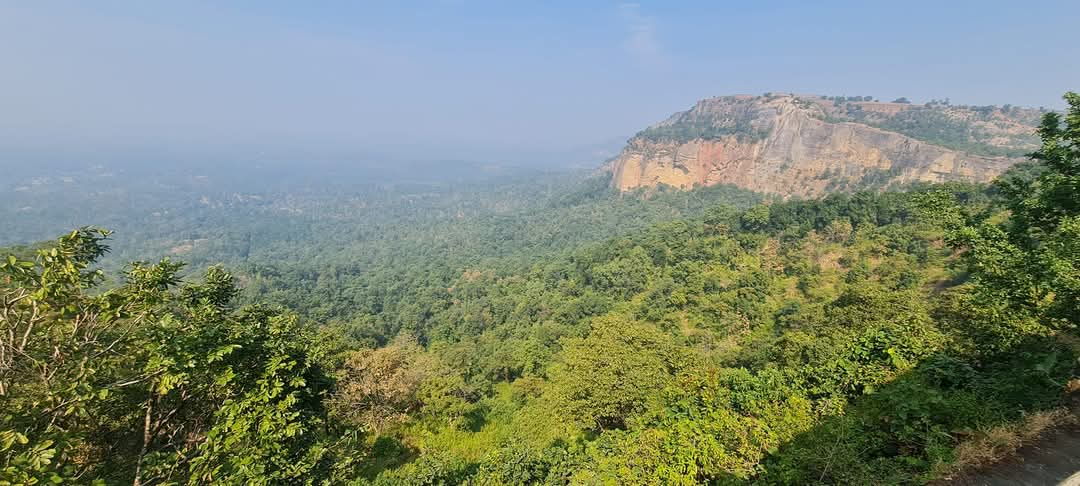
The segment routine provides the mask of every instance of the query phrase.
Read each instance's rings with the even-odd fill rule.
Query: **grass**
[[[946,479],[990,465],[1012,456],[1019,448],[1036,442],[1048,432],[1064,426],[1080,424],[1080,419],[1075,412],[1066,406],[1029,414],[1015,422],[995,426],[977,432],[957,446],[954,452],[954,461],[947,463],[939,463],[932,474],[934,477]]]

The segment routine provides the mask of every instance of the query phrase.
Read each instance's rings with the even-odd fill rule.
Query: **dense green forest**
[[[920,484],[996,460],[1039,431],[1074,419],[1065,407],[1080,384],[1080,95],[1068,94],[1069,112],[1045,114],[1033,163],[1017,167],[991,185],[924,185],[897,192],[838,193],[813,201],[771,201],[730,187],[617,195],[602,178],[577,176],[578,184],[507,180],[486,192],[469,194],[465,186],[374,187],[344,204],[341,195],[265,196],[188,222],[190,266],[145,254],[178,243],[163,230],[121,224],[147,245],[125,242],[119,256],[108,251],[122,237],[92,226],[72,231],[51,242],[12,248],[0,266],[0,484],[543,484]]]
[[[179,256],[198,268],[213,264],[300,262],[309,269],[313,259],[358,264],[385,264],[389,258],[494,258],[519,255],[539,260],[546,253],[637,231],[659,221],[698,215],[711,206],[723,203],[745,208],[762,200],[760,195],[730,186],[716,186],[691,192],[661,191],[647,195],[620,195],[609,188],[606,177],[587,171],[549,172],[503,169],[493,174],[446,169],[429,170],[425,178],[379,180],[367,169],[267,171],[241,166],[216,170],[186,170],[154,175],[138,168],[110,169],[97,167],[61,170],[16,179],[12,196],[0,203],[0,215],[16,224],[11,232],[0,236],[0,244],[23,243],[47,238],[75,223],[106,219],[101,225],[113,229],[112,250],[101,263],[114,270],[130,261],[153,259],[162,255]],[[249,181],[241,175],[248,170],[256,170]]]

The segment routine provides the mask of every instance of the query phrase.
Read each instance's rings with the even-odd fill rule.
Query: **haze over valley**
[[[1079,54],[1074,29],[1080,10],[1073,2],[707,3],[328,2],[146,3],[112,0],[91,5],[65,1],[0,5],[0,57],[9,61],[0,88],[0,484],[638,485],[667,484],[1057,484],[1080,473],[1075,446],[1080,440],[1080,131]]]

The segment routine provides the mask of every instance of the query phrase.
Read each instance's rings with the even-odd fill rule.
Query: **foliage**
[[[564,404],[566,414],[585,428],[600,429],[625,428],[628,421],[644,410],[651,395],[662,389],[685,365],[685,359],[667,337],[652,326],[622,321],[614,316],[594,319],[591,332],[585,338],[570,338],[563,345],[562,360],[553,372],[553,378],[560,386],[555,390]]]
[[[1024,157],[1038,143],[1034,133],[1014,131],[1016,126],[1034,127],[1038,122],[1039,110],[989,106],[953,106],[945,102],[931,102],[924,105],[913,105],[905,98],[899,98],[891,102],[909,105],[903,109],[892,113],[866,109],[861,104],[841,104],[838,100],[834,111],[827,117],[836,121],[854,121],[901,134],[926,142],[948,148],[986,156]]]
[[[735,137],[741,140],[745,139],[753,141],[764,139],[768,133],[752,126],[747,119],[739,119],[733,124],[727,124],[714,120],[705,119],[701,120],[690,120],[654,126],[641,131],[635,135],[637,139],[654,142],[667,142],[682,143],[694,140],[713,140],[728,137]]]
[[[327,214],[253,234],[272,243],[220,252],[238,273],[211,265],[197,281],[182,276],[185,266],[167,259],[126,265],[122,281],[111,285],[93,264],[109,250],[104,230],[83,227],[49,244],[19,247],[0,263],[0,483],[379,484],[887,484],[932,482],[985,434],[1061,405],[1069,382],[1077,377],[1080,210],[1080,97],[1069,93],[1069,113],[1045,115],[1035,163],[1017,168],[989,187],[969,184],[913,185],[900,192],[837,193],[817,200],[772,202],[723,189],[614,196],[597,180],[542,196],[513,185],[472,199],[436,190],[428,201],[410,189],[371,203],[386,212],[360,224],[325,205]],[[295,313],[265,302],[287,303]]]
[[[267,483],[303,477],[323,466],[318,442],[323,420],[322,394],[329,386],[318,365],[318,352],[295,317],[279,310],[255,307],[233,309],[228,302],[235,292],[232,276],[217,268],[208,269],[204,282],[187,284],[177,289],[179,264],[164,260],[155,265],[135,264],[128,271],[126,285],[99,293],[89,293],[102,274],[88,267],[106,251],[106,231],[86,227],[59,238],[55,245],[39,249],[33,262],[9,256],[3,266],[3,344],[0,395],[3,410],[3,479],[14,483],[98,479],[142,483],[174,481],[233,483]]]

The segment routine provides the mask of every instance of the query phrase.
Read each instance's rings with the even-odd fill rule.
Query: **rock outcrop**
[[[949,148],[851,119],[887,121],[908,109],[948,111],[923,105],[912,107],[890,103],[857,103],[856,116],[845,116],[853,108],[816,97],[789,95],[771,95],[762,97],[738,96],[707,99],[636,135],[606,167],[613,173],[612,184],[622,191],[664,184],[682,189],[726,183],[761,192],[784,196],[815,197],[831,191],[884,187],[911,182],[989,181],[1020,159],[1014,157],[983,155]],[[931,121],[964,127],[984,138],[976,141],[989,150],[993,141],[1027,146],[1033,126],[1003,117],[991,126],[1001,130],[958,124],[943,114]]]

